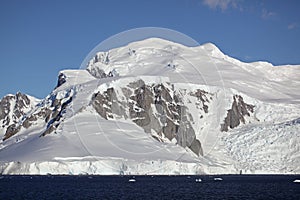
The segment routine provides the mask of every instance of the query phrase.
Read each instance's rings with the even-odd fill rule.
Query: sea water
[[[300,176],[294,175],[231,175],[197,176],[91,176],[87,175],[81,176],[56,176],[52,175],[44,176],[17,175],[15,176],[0,176],[0,199],[90,199],[189,199],[283,199],[291,199],[300,200],[300,183],[294,183],[293,181],[300,178]]]

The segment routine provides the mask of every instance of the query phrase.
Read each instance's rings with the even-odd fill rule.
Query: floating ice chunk
[[[224,179],[217,177],[213,179],[215,180],[213,181],[222,181]]]

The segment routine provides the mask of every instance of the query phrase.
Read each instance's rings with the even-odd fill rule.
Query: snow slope
[[[146,40],[135,42],[108,52],[100,52],[88,63],[87,70],[65,70],[60,72],[58,84],[55,90],[24,116],[15,126],[21,128],[7,139],[1,142],[0,157],[0,172],[6,174],[177,174],[263,173],[300,173],[299,107],[300,66],[273,66],[267,62],[244,63],[224,54],[214,45],[210,43],[197,47],[189,47],[156,38],[151,38]],[[146,123],[148,115],[150,120]]]

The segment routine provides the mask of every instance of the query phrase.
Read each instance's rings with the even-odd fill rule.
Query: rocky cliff
[[[7,139],[7,138],[11,137],[13,132],[15,133],[19,130],[16,127],[19,122],[26,118],[26,114],[32,109],[34,108],[39,101],[39,100],[25,94],[18,92],[17,94],[13,95],[8,95],[4,97],[0,100],[0,126],[1,135],[4,136],[3,139]]]

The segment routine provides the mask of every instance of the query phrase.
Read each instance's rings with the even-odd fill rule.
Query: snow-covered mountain
[[[0,155],[0,171],[4,174],[174,174],[257,173],[300,173],[300,105],[300,66],[274,66],[267,62],[244,63],[224,54],[214,45],[210,43],[195,47],[189,47],[157,38],[151,38],[146,40],[136,42],[105,52],[98,52],[88,64],[86,70],[65,70],[60,72],[57,86],[45,99],[38,101],[34,99],[27,103],[20,116],[18,109],[2,109],[8,107],[4,96],[1,102],[2,136]],[[8,123],[4,120],[18,115]]]

